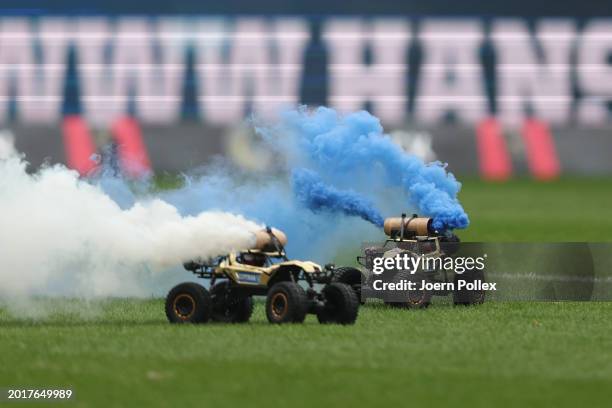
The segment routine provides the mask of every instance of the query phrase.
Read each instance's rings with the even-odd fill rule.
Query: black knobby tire
[[[174,287],[168,294],[166,298],[165,307],[166,316],[171,323],[205,323],[211,318],[211,307],[212,303],[210,294],[204,287],[194,282],[185,282]]]
[[[238,294],[232,291],[230,281],[223,281],[217,283],[211,287],[210,291],[212,299],[212,314],[211,316],[213,321],[228,323],[241,323],[248,322],[253,312],[254,305],[252,297]]]
[[[317,314],[318,321],[323,324],[333,323],[346,325],[350,324],[354,324],[357,318],[359,307],[359,301],[352,287],[346,284],[338,282],[334,282],[325,286],[322,291],[324,306]]]
[[[332,282],[336,282],[346,284],[350,286],[356,294],[357,298],[361,304],[365,304],[365,299],[362,298],[361,293],[362,279],[362,275],[361,271],[355,268],[349,267],[341,267],[334,270],[334,273],[332,277]]]
[[[454,282],[455,288],[453,295],[453,301],[455,305],[465,305],[465,306],[482,304],[485,300],[485,290],[469,290],[463,286],[461,290],[458,290],[459,280],[464,280],[469,283],[471,283],[479,280],[485,283],[485,275],[484,270],[470,270],[472,271],[467,271],[462,274],[455,274]]]
[[[292,282],[280,282],[273,285],[267,294],[266,307],[266,314],[269,322],[278,324],[287,323],[303,323],[308,309],[308,301],[307,296],[303,288],[297,284]]]
[[[432,290],[422,290],[419,289],[411,291],[406,291],[402,300],[403,301],[385,301],[386,304],[390,306],[399,308],[422,309],[426,308],[430,305],[433,294]],[[395,275],[394,280],[396,282],[400,282],[404,280],[416,282],[416,287],[420,288],[423,281],[428,282],[431,280],[428,275],[422,272],[417,272],[413,274],[408,271],[400,271]]]

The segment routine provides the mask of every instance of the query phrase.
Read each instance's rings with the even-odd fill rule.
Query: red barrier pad
[[[62,130],[67,166],[71,168],[77,170],[82,176],[86,176],[95,168],[96,164],[92,157],[96,150],[92,137],[84,120],[78,115],[69,115],[63,118]]]
[[[511,160],[501,128],[496,118],[491,117],[483,120],[478,124],[476,131],[478,156],[481,175],[484,179],[497,181],[506,180],[511,176],[512,172]]]
[[[138,178],[143,177],[151,173],[151,164],[138,122],[133,117],[122,117],[114,122],[112,129],[113,136],[118,145],[119,162],[124,173],[129,177]]]
[[[522,130],[522,134],[525,145],[527,159],[529,168],[532,174],[536,179],[543,180],[553,179],[559,176],[560,172],[560,165],[555,145],[554,140],[547,124],[534,118],[530,118],[525,121]]]

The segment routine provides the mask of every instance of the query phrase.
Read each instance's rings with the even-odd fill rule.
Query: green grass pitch
[[[72,387],[76,398],[66,406],[199,406],[206,407],[271,406],[301,407],[346,406],[444,406],[475,407],[536,406],[609,406],[609,386],[612,380],[612,303],[537,303],[533,302],[487,303],[479,307],[456,308],[440,300],[424,311],[393,310],[376,304],[363,306],[355,327],[322,326],[310,315],[304,325],[272,326],[267,323],[260,302],[251,323],[244,325],[173,326],[165,321],[162,300],[116,300],[72,306],[92,311],[89,317],[72,313],[73,307],[42,321],[23,320],[0,310],[0,387]],[[544,184],[520,180],[498,185],[474,181],[465,181],[461,199],[471,217],[472,226],[461,235],[464,240],[511,241],[610,241],[612,226],[612,180],[566,180]]]

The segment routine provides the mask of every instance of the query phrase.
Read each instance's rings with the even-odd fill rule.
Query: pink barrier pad
[[[113,136],[118,145],[118,151],[120,164],[123,171],[128,177],[137,178],[143,177],[151,173],[151,166],[146,147],[143,140],[142,133],[137,121],[131,117],[122,117],[114,122],[112,129]]]
[[[483,120],[479,123],[476,130],[477,146],[481,176],[485,179],[499,181],[509,179],[512,173],[512,167],[510,158],[502,131],[497,119],[491,117]]]
[[[83,176],[85,176],[95,168],[96,164],[92,159],[92,155],[96,152],[94,143],[88,128],[84,120],[78,115],[70,115],[63,118],[62,130],[67,166],[76,170]]]
[[[525,121],[522,130],[522,134],[525,145],[528,164],[530,170],[535,179],[544,180],[554,179],[560,175],[560,165],[555,145],[554,140],[547,124],[534,118],[530,118]]]

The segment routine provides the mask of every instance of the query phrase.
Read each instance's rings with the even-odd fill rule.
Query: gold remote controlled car
[[[195,282],[187,282],[179,284],[170,291],[166,299],[166,315],[171,323],[204,323],[210,320],[231,323],[249,322],[254,307],[253,296],[266,296],[266,316],[270,323],[302,323],[308,313],[316,314],[319,323],[353,324],[358,316],[359,301],[353,289],[347,284],[331,281],[332,270],[323,268],[314,262],[287,259],[284,247],[288,239],[283,232],[268,227],[264,230],[256,232],[256,244],[251,248],[206,260],[196,260],[185,263],[184,267],[201,278],[210,279],[210,290]]]

